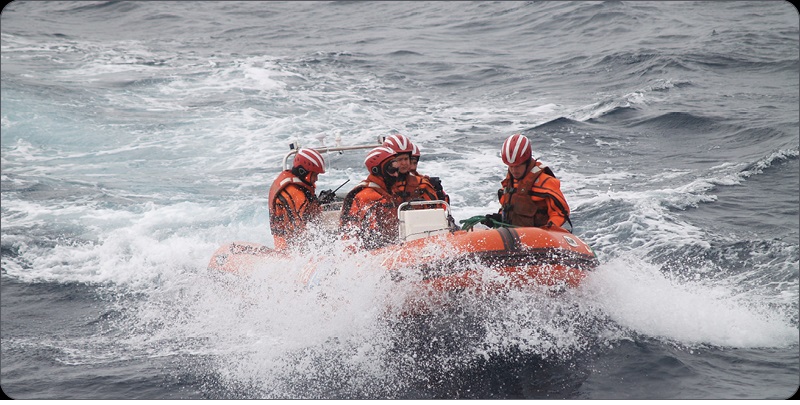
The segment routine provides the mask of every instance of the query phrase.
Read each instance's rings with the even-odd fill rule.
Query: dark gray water
[[[18,399],[367,398],[772,399],[792,396],[800,385],[799,319],[800,280],[800,39],[798,11],[788,2],[16,2],[3,8],[1,36],[2,265],[0,299],[0,383],[5,394]],[[498,152],[504,138],[520,130],[532,138],[534,154],[556,171],[573,212],[574,231],[595,249],[602,265],[578,288],[554,297],[537,290],[513,291],[500,297],[460,296],[454,310],[408,320],[381,308],[404,293],[369,257],[345,253],[321,241],[311,243],[308,255],[247,280],[222,278],[205,270],[212,252],[222,244],[236,239],[271,245],[265,196],[291,141],[305,145],[370,143],[396,129],[422,147],[421,172],[441,177],[457,220],[497,210],[496,191],[505,172]],[[319,184],[326,189],[363,178],[362,157],[332,156]],[[329,258],[319,266],[324,276],[312,290],[299,288],[293,280],[316,250]]]

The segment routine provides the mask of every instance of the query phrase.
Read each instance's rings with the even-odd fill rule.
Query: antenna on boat
[[[333,191],[334,194],[345,185],[351,180],[349,179],[348,179],[343,183],[338,187],[338,188]]]

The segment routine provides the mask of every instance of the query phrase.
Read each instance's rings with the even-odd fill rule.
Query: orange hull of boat
[[[413,272],[422,272],[422,284],[437,291],[449,291],[471,288],[487,290],[534,285],[575,287],[598,263],[594,253],[588,245],[576,236],[561,228],[506,228],[466,231],[461,231],[419,239],[373,251],[377,255],[384,257],[383,266],[393,277],[402,278]],[[220,247],[214,254],[209,264],[209,269],[240,274],[250,274],[260,263],[288,257],[265,246],[247,242],[235,242]],[[301,276],[301,282],[307,282],[314,273],[312,265]],[[494,274],[487,278],[485,272],[474,269],[474,264],[480,264],[483,269],[490,268]]]

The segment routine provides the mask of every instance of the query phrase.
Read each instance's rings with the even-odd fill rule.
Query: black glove
[[[494,227],[494,224],[495,225],[493,221],[502,222],[502,217],[500,213],[497,213],[493,214],[489,214],[485,216],[485,219],[480,222],[480,223],[489,227]]]
[[[429,180],[435,191],[442,191],[443,189],[440,178],[438,177],[429,177]]]
[[[318,198],[321,204],[326,204],[330,203],[334,201],[336,196],[333,190],[324,190],[319,193],[319,197]]]

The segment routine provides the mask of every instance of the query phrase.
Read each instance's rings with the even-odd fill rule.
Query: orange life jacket
[[[391,193],[397,198],[395,198],[398,204],[405,202],[423,200],[428,201],[437,199],[436,191],[434,189],[430,181],[420,176],[415,175],[409,172],[406,175],[404,179],[396,181],[392,186]]]
[[[397,199],[387,191],[385,184],[379,176],[369,175],[367,179],[361,182],[348,193],[343,202],[340,218],[340,227],[344,231],[346,240],[348,234],[356,236],[364,248],[371,250],[396,242],[398,238]]]
[[[501,205],[501,211],[504,222],[517,226],[533,227],[541,227],[551,222],[555,225],[560,226],[569,221],[569,207],[560,189],[560,182],[549,168],[536,161],[522,179],[516,180],[509,173],[501,183],[503,187],[498,194]]]
[[[308,222],[317,218],[321,212],[321,206],[315,194],[315,188],[307,184],[297,177],[289,170],[282,171],[271,186],[268,199],[269,203],[270,226],[275,242],[276,249],[286,248],[289,242],[305,230]]]
[[[443,190],[440,180],[437,176],[436,180],[436,184],[432,181],[430,176],[426,175],[421,175],[415,171],[412,171],[413,174],[420,177],[422,180],[422,182],[426,182],[436,195],[436,199],[446,201],[449,205],[450,201],[449,195]]]

